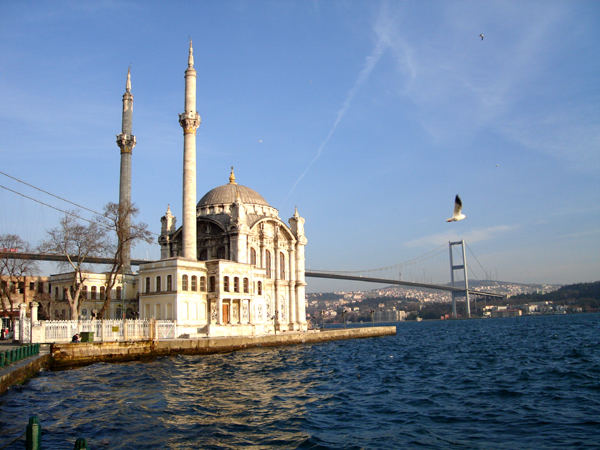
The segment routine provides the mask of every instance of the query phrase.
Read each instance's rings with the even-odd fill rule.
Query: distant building
[[[123,274],[118,274],[116,282],[111,295],[111,302],[104,316],[105,319],[135,318],[138,314],[137,276],[130,274],[125,274],[123,283]],[[80,294],[80,319],[91,319],[99,312],[106,298],[105,285],[108,277],[107,273],[81,272],[84,280]],[[66,320],[71,319],[67,295],[67,290],[71,289],[74,273],[69,272],[49,276],[49,288],[51,292],[51,297],[47,307],[49,311],[49,319],[58,320]]]

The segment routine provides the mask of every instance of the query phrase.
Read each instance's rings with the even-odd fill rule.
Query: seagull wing
[[[460,215],[461,214],[462,206],[462,202],[458,194],[457,194],[455,198],[455,203],[454,207],[453,216],[456,217]]]

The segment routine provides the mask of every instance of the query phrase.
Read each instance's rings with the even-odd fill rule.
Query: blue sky
[[[600,272],[600,3],[593,1],[543,1],[536,2],[360,1],[255,1],[157,2],[116,1],[0,2],[0,153],[2,171],[98,211],[106,202],[118,200],[120,108],[127,67],[131,64],[134,104],[133,201],[142,209],[139,218],[157,233],[167,205],[181,218],[182,132],[177,119],[182,110],[188,39],[193,38],[198,82],[197,107],[203,121],[198,131],[198,198],[213,187],[226,183],[230,166],[234,165],[238,182],[256,190],[288,220],[295,205],[306,219],[308,268],[354,271],[404,263],[391,269],[409,280],[449,281],[447,240],[465,239],[478,261],[470,265],[501,280],[564,283],[598,280]],[[61,214],[0,188],[0,232],[18,233],[35,246],[58,221]],[[1,175],[0,184],[65,209],[70,207]],[[462,196],[466,221],[447,224],[456,192]],[[135,248],[134,256],[158,258],[158,245]],[[409,262],[435,249],[440,251],[419,266]],[[324,289],[334,285],[311,279],[309,289]]]

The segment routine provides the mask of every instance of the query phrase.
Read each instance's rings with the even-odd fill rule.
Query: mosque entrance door
[[[223,320],[223,324],[227,324],[230,323],[229,304],[225,303],[224,302],[222,306],[223,308],[223,312],[222,316]]]

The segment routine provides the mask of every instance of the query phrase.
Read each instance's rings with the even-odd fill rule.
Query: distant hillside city
[[[321,326],[326,323],[394,322],[406,320],[442,320],[451,318],[451,293],[421,288],[391,286],[367,291],[343,291],[307,294],[307,316],[312,322],[313,326]],[[506,295],[506,299],[494,299],[471,295],[471,317],[487,318],[498,317],[507,317],[538,314],[562,314],[600,311],[600,282],[586,283],[563,286],[554,284],[528,284],[509,282],[481,280],[469,280],[470,287],[481,291],[492,292]],[[457,314],[459,318],[465,318],[465,297],[460,295],[457,299]]]

